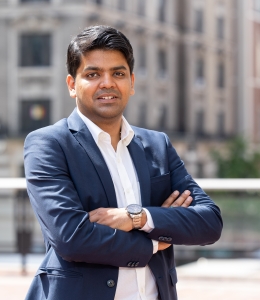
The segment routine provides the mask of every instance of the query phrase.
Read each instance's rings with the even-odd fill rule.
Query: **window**
[[[158,16],[159,21],[164,22],[165,20],[165,6],[166,0],[159,0],[159,3]]]
[[[260,12],[260,0],[254,0],[254,9]]]
[[[166,56],[166,52],[162,49],[161,48],[158,52],[158,65],[159,73],[159,77],[165,77],[167,72],[167,67]]]
[[[217,116],[217,132],[218,136],[223,137],[225,133],[225,116],[223,112],[220,112]]]
[[[138,5],[137,10],[139,15],[144,16],[145,14],[145,7],[146,3],[144,2],[147,0],[138,0]]]
[[[50,0],[20,0],[21,3],[32,2],[50,2]]]
[[[158,129],[161,130],[165,130],[167,125],[167,111],[168,113],[167,106],[164,104],[162,104],[159,111],[158,125]]]
[[[216,23],[217,21],[217,38],[219,39],[223,39],[224,37],[224,28],[225,22],[223,17],[218,17]]]
[[[225,71],[224,66],[221,62],[218,66],[217,71],[217,87],[220,88],[224,88],[225,86]]]
[[[196,130],[196,134],[199,136],[203,136],[204,134],[204,111],[201,110],[197,112],[196,117],[196,124],[195,126]]]
[[[50,50],[51,45],[49,44],[51,44],[50,40],[51,40],[50,34],[22,34],[20,37],[20,66],[24,67],[41,66],[49,66],[50,64],[51,48]]]
[[[125,10],[126,6],[126,4],[125,0],[118,0],[118,9],[123,10]]]
[[[204,29],[203,28],[204,26],[203,13],[202,9],[196,9],[195,11],[194,28],[196,32],[202,33]]]
[[[146,49],[144,45],[141,45],[139,48],[138,55],[139,59],[138,70],[139,73],[144,74],[146,73]]]
[[[50,124],[50,101],[48,100],[43,99],[41,100],[25,100],[21,101],[20,126],[21,133],[25,134],[29,133],[29,132],[48,125]]]
[[[146,102],[144,102],[140,104],[139,111],[139,122],[138,122],[140,127],[146,127],[147,125],[147,113],[148,107]]]
[[[205,85],[205,81],[204,68],[204,61],[202,59],[198,59],[196,62],[195,77],[195,85],[199,87],[201,87]]]

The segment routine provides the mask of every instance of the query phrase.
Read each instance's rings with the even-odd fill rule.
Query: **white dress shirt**
[[[122,117],[121,134],[121,139],[118,143],[116,151],[114,149],[111,143],[111,138],[109,134],[105,132],[86,117],[77,109],[78,113],[88,128],[101,152],[109,170],[114,185],[118,207],[121,208],[133,203],[142,205],[141,204],[140,188],[136,171],[127,147],[134,136],[134,132],[124,117]],[[114,300],[154,300],[158,299],[158,292],[155,279],[149,267],[147,266],[143,268],[132,268],[120,267],[116,292]],[[153,220],[148,210],[145,209],[147,216],[147,222],[141,230],[149,232],[154,228]],[[158,241],[153,241],[153,254],[158,251]]]

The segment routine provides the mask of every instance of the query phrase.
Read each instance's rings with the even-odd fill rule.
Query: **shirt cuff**
[[[141,230],[146,232],[149,233],[155,228],[153,220],[151,215],[149,211],[145,208],[142,209],[146,212],[147,220],[146,224],[139,230]]]
[[[155,240],[152,240],[153,246],[153,254],[157,253],[158,249],[158,246],[159,242]]]

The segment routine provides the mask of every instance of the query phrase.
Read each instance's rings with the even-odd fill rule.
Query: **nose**
[[[104,74],[101,78],[100,84],[100,88],[110,88],[115,87],[115,82],[113,76],[109,74]]]

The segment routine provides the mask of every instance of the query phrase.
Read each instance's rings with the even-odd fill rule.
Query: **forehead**
[[[84,69],[92,66],[95,67],[102,69],[108,69],[116,67],[121,65],[128,69],[129,71],[129,67],[128,65],[125,57],[122,52],[121,52],[117,50],[108,50],[99,49],[95,50],[92,50],[88,52],[81,56],[81,63],[79,69]]]

